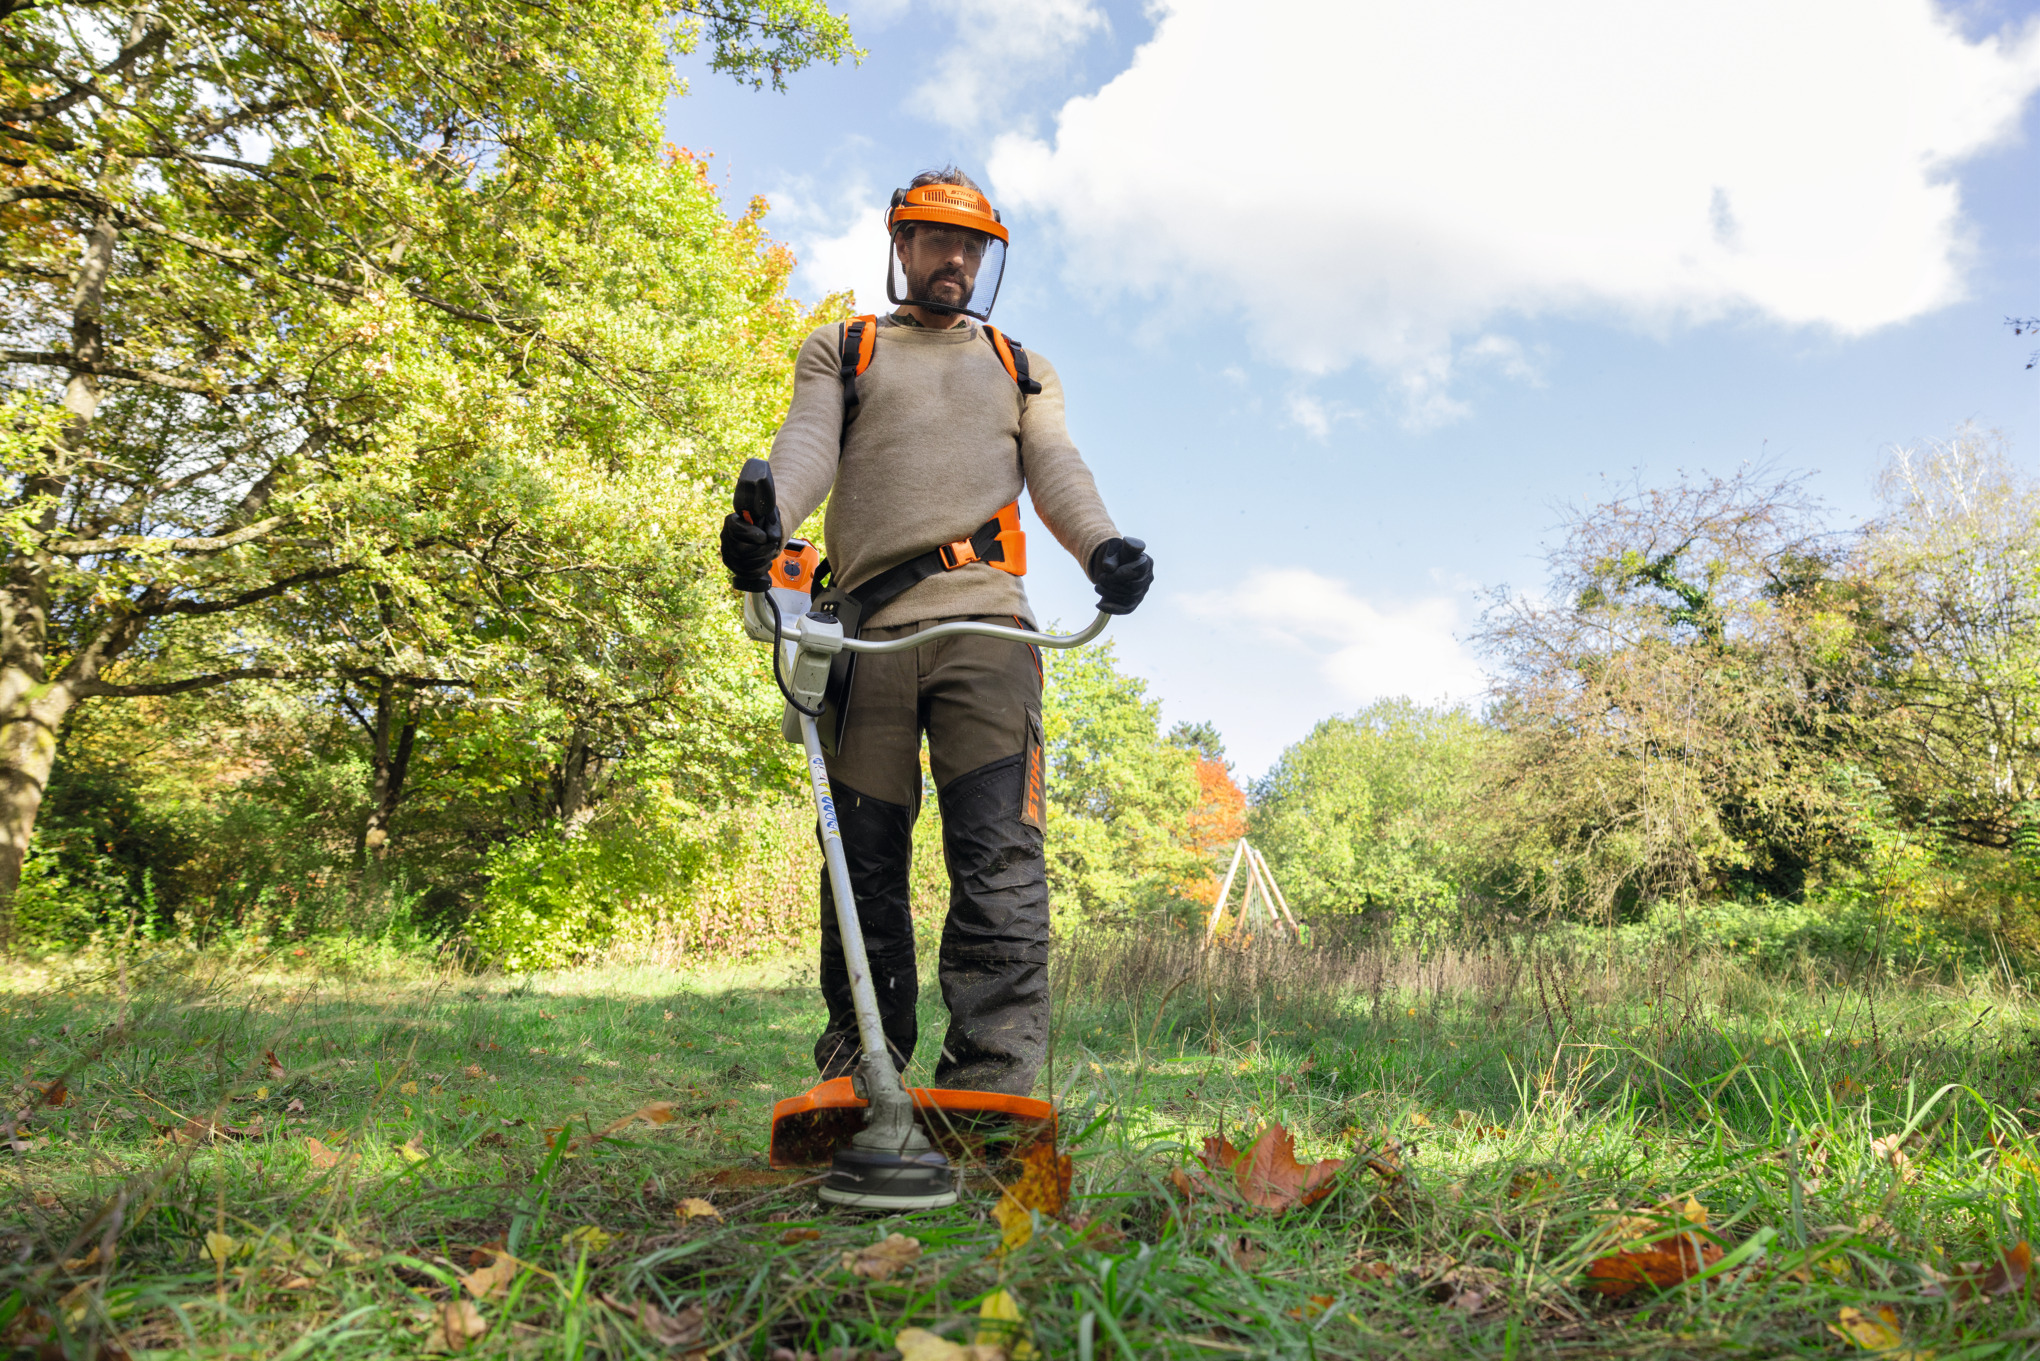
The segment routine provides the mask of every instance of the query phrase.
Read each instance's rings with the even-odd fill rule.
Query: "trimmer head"
[[[1056,1133],[1056,1111],[1050,1102],[998,1093],[937,1088],[909,1088],[917,1126],[924,1132],[952,1179],[959,1164],[997,1162]],[[868,1102],[856,1094],[850,1076],[824,1081],[804,1093],[778,1102],[773,1111],[770,1162],[774,1168],[832,1166],[821,1196],[832,1203],[850,1204],[829,1194],[838,1185],[846,1196],[865,1184],[866,1166],[853,1157],[847,1164],[842,1155],[854,1150],[859,1156],[879,1151],[853,1144],[866,1123]],[[898,1178],[903,1185],[914,1176],[903,1170]]]
[[[837,1149],[832,1157],[830,1174],[817,1193],[824,1203],[864,1209],[900,1211],[939,1208],[954,1204],[960,1196],[957,1171],[942,1152],[932,1149],[895,1151],[860,1147],[853,1143]]]

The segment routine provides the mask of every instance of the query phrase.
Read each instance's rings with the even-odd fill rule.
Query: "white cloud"
[[[1303,569],[1259,569],[1230,590],[1186,597],[1181,602],[1193,615],[1254,634],[1263,645],[1262,668],[1280,668],[1285,659],[1264,649],[1269,643],[1315,670],[1324,684],[1344,702],[1357,704],[1402,694],[1422,702],[1473,699],[1486,685],[1477,662],[1454,636],[1464,609],[1455,596],[1432,597],[1401,604],[1379,605],[1354,593],[1346,583]]]
[[[1913,317],[1961,297],[1969,245],[1952,168],[2015,135],[2023,104],[2040,83],[2040,24],[1971,42],[1927,0],[1553,0],[1287,0],[1244,12],[1219,0],[1158,0],[1158,28],[1121,76],[1062,108],[1052,143],[1015,131],[1000,137],[989,168],[1001,202],[1058,218],[1073,282],[1090,292],[1239,309],[1260,352],[1307,374],[1365,359],[1399,379],[1406,423],[1435,426],[1465,413],[1449,392],[1454,358],[1519,367],[1530,362],[1490,331],[1499,319],[1550,314],[1614,317],[1649,331],[1746,314],[1852,336]]]
[[[1013,95],[1025,85],[1059,74],[1087,41],[1109,29],[1108,19],[1093,0],[933,0],[928,8],[946,12],[955,25],[956,39],[936,60],[934,74],[911,94],[907,108],[927,118],[960,129],[973,128],[1006,115]]]
[[[861,180],[855,180],[822,197],[804,183],[782,188],[768,196],[773,208],[768,224],[773,233],[788,242],[797,262],[791,288],[794,295],[813,302],[832,292],[852,289],[860,312],[884,311],[888,306],[886,295],[887,236],[884,225],[884,197]]]

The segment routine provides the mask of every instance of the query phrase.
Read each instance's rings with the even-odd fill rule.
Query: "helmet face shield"
[[[944,314],[962,313],[982,321],[988,319],[1000,287],[1007,242],[989,232],[950,223],[924,220],[896,222],[891,235],[887,295],[893,306],[909,304]]]

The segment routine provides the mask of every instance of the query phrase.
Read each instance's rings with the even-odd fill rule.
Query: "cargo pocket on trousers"
[[[1045,834],[1045,773],[1041,716],[1038,711],[1028,710],[1026,736],[1023,752],[1023,776],[1024,782],[1021,815],[1022,823]]]

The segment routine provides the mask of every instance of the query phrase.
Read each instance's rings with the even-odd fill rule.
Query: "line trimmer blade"
[[[1057,1113],[1049,1101],[1004,1094],[956,1089],[910,1088],[917,1123],[950,1166],[997,1162],[1055,1134]],[[838,1150],[849,1148],[864,1126],[868,1102],[856,1094],[850,1076],[823,1081],[802,1094],[779,1101],[773,1111],[770,1162],[774,1168],[811,1167],[836,1163]]]

